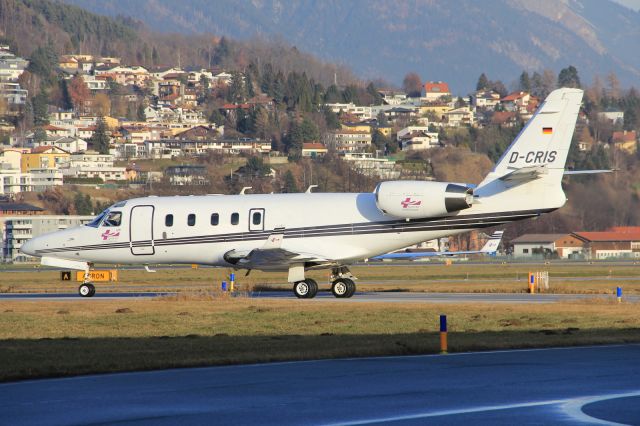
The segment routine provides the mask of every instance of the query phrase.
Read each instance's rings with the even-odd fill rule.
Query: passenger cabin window
[[[252,221],[253,225],[260,225],[262,221],[262,216],[261,212],[254,212],[252,216]]]
[[[231,218],[231,224],[234,225],[238,225],[239,221],[239,213],[232,213]]]
[[[108,213],[102,225],[106,227],[114,227],[119,226],[121,225],[122,213],[117,211],[113,211]]]
[[[194,226],[196,222],[196,215],[194,214],[189,214],[188,217],[188,222],[187,220],[188,226]]]
[[[217,226],[219,223],[219,214],[217,213],[213,213],[211,216],[211,225],[213,226]]]
[[[173,225],[173,215],[171,214],[167,214],[165,217],[165,226],[170,227],[174,226]]]

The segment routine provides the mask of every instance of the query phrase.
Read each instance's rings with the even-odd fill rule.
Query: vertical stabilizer
[[[562,176],[583,95],[583,91],[579,89],[563,88],[551,92],[536,112],[499,160],[494,168],[479,186],[484,186],[519,169],[544,168],[559,185]]]

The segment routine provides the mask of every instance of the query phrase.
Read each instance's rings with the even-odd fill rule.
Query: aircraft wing
[[[330,263],[331,261],[313,254],[292,252],[281,247],[284,236],[284,227],[276,230],[267,239],[262,247],[253,249],[248,251],[236,250],[231,250],[224,254],[224,259],[228,262],[241,268],[249,269],[272,270],[282,270],[286,269],[293,264],[301,264],[312,263],[321,264]]]
[[[489,239],[480,250],[468,251],[457,251],[435,252],[425,252],[421,253],[417,252],[412,252],[390,253],[370,258],[375,260],[390,259],[413,259],[431,257],[441,257],[474,254],[487,254],[491,255],[495,254],[500,243],[504,231],[496,231],[491,235]]]

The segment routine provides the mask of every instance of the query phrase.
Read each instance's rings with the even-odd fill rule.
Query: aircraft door
[[[264,222],[265,210],[260,208],[250,209],[249,214],[249,231],[264,231]]]
[[[152,255],[155,253],[153,236],[153,225],[154,207],[146,205],[147,206],[136,206],[132,208],[130,220],[130,243],[131,253],[134,255]]]

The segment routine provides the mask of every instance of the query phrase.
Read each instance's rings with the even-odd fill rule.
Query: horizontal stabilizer
[[[577,175],[596,174],[611,173],[616,171],[616,169],[598,169],[596,170],[566,170],[564,171],[564,175]]]
[[[508,182],[516,182],[520,183],[535,180],[548,173],[548,171],[545,165],[539,165],[537,166],[532,166],[524,167],[513,170],[499,178],[500,180]]]

